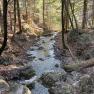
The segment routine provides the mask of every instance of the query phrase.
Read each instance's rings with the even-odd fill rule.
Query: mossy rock
[[[19,76],[21,79],[25,79],[26,80],[31,78],[35,75],[35,71],[32,69],[28,69],[23,71],[19,74]]]
[[[31,84],[26,85],[30,90],[35,88],[35,83],[31,83]]]
[[[79,82],[79,86],[78,91],[79,89],[79,94],[94,94],[94,76],[92,75],[89,77],[85,77],[87,76],[82,77]]]
[[[47,72],[49,73],[44,73],[40,79],[41,79],[43,84],[47,87],[51,87],[55,85],[55,83],[61,80],[65,80],[66,78],[66,73],[64,72]]]

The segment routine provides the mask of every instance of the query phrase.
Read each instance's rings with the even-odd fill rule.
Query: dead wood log
[[[86,61],[81,61],[83,62],[77,63],[67,64],[62,67],[66,70],[65,71],[69,72],[83,70],[81,69],[92,67],[94,66],[94,58],[92,59],[90,59]]]

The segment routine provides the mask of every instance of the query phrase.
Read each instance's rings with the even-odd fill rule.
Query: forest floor
[[[59,60],[63,60],[61,61],[65,63],[64,64],[72,63],[76,63],[76,60],[80,61],[79,62],[88,60],[94,58],[94,34],[93,34],[94,32],[91,30],[87,32],[81,31],[76,31],[78,32],[74,31],[70,31],[70,33],[65,35],[67,36],[67,44],[68,45],[73,55],[73,57],[71,54],[69,50],[69,49],[64,49],[62,46],[62,36],[61,32],[57,34],[57,36],[55,38],[55,42],[56,40],[55,45],[55,50],[56,58],[61,59]]]
[[[15,38],[13,38],[10,36],[9,35],[8,44],[5,50],[0,58],[0,76],[2,76],[6,79],[8,80],[13,79],[21,79],[17,76],[21,75],[21,73],[25,71],[26,67],[28,71],[30,69],[28,69],[30,66],[25,67],[27,64],[30,58],[28,58],[27,51],[33,44],[36,40],[36,37],[34,36],[28,36],[24,33],[16,35],[15,34]],[[33,69],[31,70],[32,72],[33,75]]]

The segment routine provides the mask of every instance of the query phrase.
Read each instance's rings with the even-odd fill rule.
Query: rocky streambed
[[[29,56],[29,58],[33,58],[33,60],[29,62],[33,67],[33,68],[35,71],[36,75],[39,80],[35,81],[35,86],[32,90],[32,93],[35,94],[84,94],[85,91],[85,93],[85,94],[89,94],[87,93],[86,92],[90,92],[88,91],[87,91],[86,82],[88,86],[89,83],[87,82],[90,80],[91,76],[89,74],[82,72],[75,72],[69,73],[65,72],[62,66],[68,62],[72,63],[73,62],[74,62],[71,57],[67,50],[65,51],[67,52],[63,52],[64,50],[57,49],[59,48],[57,46],[56,48],[55,41],[56,43],[55,38],[57,34],[58,33],[52,33],[54,34],[50,34],[52,35],[50,36],[43,37],[43,36],[38,39],[36,45],[35,43],[27,53]],[[58,56],[56,58],[55,52],[58,52],[56,51],[60,51],[64,54],[61,56],[63,59],[64,60],[60,60]],[[86,81],[83,83],[81,82]],[[89,93],[91,94],[93,94],[94,93]]]
[[[36,81],[35,79],[35,86],[32,90],[32,94],[94,94],[94,83],[93,85],[94,78],[93,73],[89,73],[89,68],[88,70],[86,69],[82,71],[78,72],[74,72],[68,73],[64,71],[63,66],[63,65],[67,63],[71,63],[74,62],[70,54],[66,49],[66,51],[63,49],[59,49],[58,46],[56,48],[56,39],[57,33],[54,33],[49,36],[44,36],[40,37],[37,41],[37,44],[36,42],[27,53],[31,59],[32,57],[33,59],[33,60],[29,62],[32,66],[35,71],[37,79]],[[62,57],[61,59],[57,56],[60,54],[56,55],[55,52],[59,52],[57,51],[61,51],[62,53],[60,57]],[[58,43],[60,43],[59,45],[62,43],[60,42]],[[92,70],[91,68],[90,70]]]
[[[54,84],[55,81],[59,80],[59,78],[63,79],[62,78],[65,73],[65,71],[61,68],[60,67],[60,60],[59,60],[55,58],[54,49],[54,45],[55,41],[54,38],[56,34],[57,33],[54,33],[49,36],[43,36],[38,39],[37,43],[32,46],[34,47],[30,47],[32,48],[26,53],[29,55],[29,58],[33,57],[33,60],[30,62],[29,62],[32,66],[35,71],[36,75],[39,79],[40,80],[35,82],[35,87],[36,88],[32,89],[32,93],[35,94],[49,94],[49,88],[45,86],[46,84],[46,83],[43,82],[47,81],[51,79],[48,79],[48,75],[52,80],[48,83],[47,84],[52,85],[50,84]],[[46,76],[47,78],[47,79],[45,78]],[[50,76],[51,74],[51,78]]]

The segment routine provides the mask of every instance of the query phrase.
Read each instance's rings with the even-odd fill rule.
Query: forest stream
[[[60,61],[56,59],[55,58],[54,49],[54,45],[55,41],[54,38],[56,34],[55,32],[54,34],[53,34],[50,36],[46,36],[46,37],[44,36],[40,37],[36,44],[32,45],[34,46],[32,47],[31,48],[27,53],[30,57],[34,57],[33,61],[30,62],[30,64],[32,64],[34,71],[35,69],[36,75],[39,79],[43,73],[44,74],[46,72],[62,71],[63,71],[60,67]],[[32,90],[32,94],[49,94],[48,89],[38,82],[36,80],[35,84],[35,88]],[[58,65],[58,67],[55,66]]]
[[[74,62],[70,54],[69,55],[69,51],[66,51],[66,54],[64,53],[60,55],[64,58],[61,61],[60,56],[56,56],[56,51],[60,49],[56,48],[56,40],[55,40],[57,35],[59,35],[55,32],[54,32],[47,36],[42,36],[38,38],[33,42],[35,42],[31,48],[27,51],[28,58],[30,59],[28,63],[28,65],[33,67],[33,69],[35,72],[35,76],[27,80],[20,82],[23,83],[27,82],[29,84],[33,83],[33,88],[31,90],[32,94],[62,94],[63,91],[63,94],[83,94],[83,90],[86,90],[84,91],[89,92],[89,89],[91,90],[91,88],[88,89],[85,86],[89,84],[88,81],[94,81],[91,78],[92,72],[91,75],[89,73],[91,72],[86,72],[86,70],[80,71],[79,72],[75,71],[74,71],[70,73],[66,72],[63,68],[63,64],[67,63],[68,62]],[[94,89],[92,89],[92,93],[93,92]],[[91,93],[85,93],[87,94],[91,94]],[[80,93],[76,93],[78,92],[79,89],[79,91],[79,92]],[[84,87],[86,88],[83,89],[83,87]],[[79,88],[80,89],[81,87],[81,90],[80,91]],[[58,41],[58,38],[57,39]],[[84,81],[86,82],[83,82]]]

